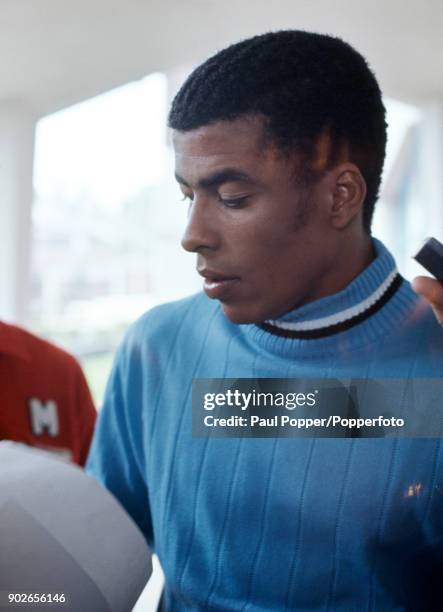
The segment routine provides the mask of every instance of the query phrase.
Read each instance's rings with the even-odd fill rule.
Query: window
[[[63,346],[78,356],[83,364],[96,400],[100,401],[115,349],[128,325],[153,305],[192,293],[199,287],[194,270],[194,258],[184,253],[179,244],[187,213],[173,178],[173,158],[166,139],[167,79],[162,73],[153,75],[42,119],[37,126],[34,178],[35,199],[33,210],[33,253],[31,323],[34,330]]]

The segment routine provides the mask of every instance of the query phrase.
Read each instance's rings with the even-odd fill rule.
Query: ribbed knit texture
[[[227,320],[217,302],[211,301],[203,294],[153,309],[133,325],[118,353],[88,463],[88,470],[115,494],[146,535],[159,557],[166,577],[165,608],[169,610],[269,611],[277,610],[386,611],[432,609],[429,599],[441,597],[438,609],[443,609],[443,595],[439,579],[443,565],[443,457],[440,439],[229,439],[192,437],[191,390],[193,378],[242,377],[307,378],[336,377],[387,378],[441,377],[443,373],[443,334],[430,310],[404,282],[391,300],[372,317],[345,332],[317,340],[295,340],[275,336],[254,325],[234,325]],[[321,318],[356,304],[372,293],[393,269],[393,259],[381,243],[377,243],[378,258],[344,290],[287,314],[285,320]]]

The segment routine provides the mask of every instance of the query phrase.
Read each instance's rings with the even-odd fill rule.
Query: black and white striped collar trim
[[[404,279],[395,268],[371,295],[355,305],[332,315],[317,319],[299,322],[294,322],[275,320],[270,320],[258,325],[264,330],[275,335],[288,338],[305,339],[316,339],[333,335],[351,328],[367,319],[378,311],[390,300],[400,287]]]

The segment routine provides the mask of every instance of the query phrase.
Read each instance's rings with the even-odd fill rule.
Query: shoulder
[[[403,281],[399,297],[408,307],[406,311],[400,310],[406,314],[398,323],[401,335],[411,338],[414,342],[415,346],[430,357],[438,355],[440,362],[443,355],[443,326],[440,325],[429,303],[422,297],[416,294],[408,281]]]
[[[403,323],[407,329],[418,332],[425,332],[440,337],[443,333],[443,328],[438,322],[428,301],[414,291],[410,282],[404,279],[399,292],[399,296],[403,303],[408,305],[407,314]]]
[[[32,363],[33,367],[36,366],[55,367],[59,370],[61,368],[75,372],[80,371],[80,366],[74,357],[66,351],[52,343],[20,327],[10,324],[6,324],[2,322],[0,325],[1,339],[0,349],[6,353],[18,356]]]

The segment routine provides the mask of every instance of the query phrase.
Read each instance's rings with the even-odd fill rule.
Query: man
[[[385,113],[378,84],[362,56],[340,39],[298,31],[285,31],[257,36],[226,48],[194,70],[175,98],[168,120],[174,131],[177,181],[189,203],[189,220],[182,243],[186,250],[197,253],[197,268],[204,279],[205,293],[151,310],[131,328],[117,356],[89,461],[89,470],[119,498],[157,552],[167,580],[162,605],[167,610],[384,610],[426,609],[439,599],[443,549],[443,466],[440,439],[215,438],[192,438],[191,385],[193,378],[257,378],[306,379],[442,377],[443,334],[430,309],[398,274],[392,255],[370,233],[372,215],[380,183],[386,140]]]
[[[0,439],[13,440],[53,452],[66,459],[83,466],[88,453],[95,422],[96,413],[86,381],[79,365],[72,356],[55,346],[18,327],[0,321]]]

